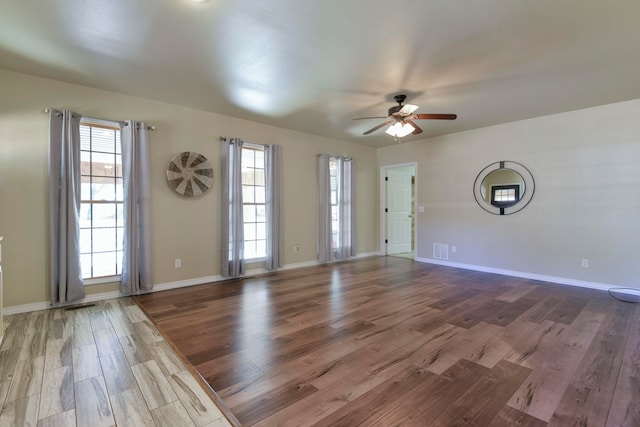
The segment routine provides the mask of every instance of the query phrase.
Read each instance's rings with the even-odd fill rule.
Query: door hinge
[[[388,208],[385,208],[385,213],[388,213]]]
[[[385,244],[388,244],[388,240],[386,238],[385,240]]]
[[[388,177],[385,177],[385,181],[388,181]]]

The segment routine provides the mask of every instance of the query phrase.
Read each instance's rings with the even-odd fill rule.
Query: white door
[[[387,254],[395,254],[412,252],[412,184],[413,168],[387,169],[386,192],[386,208]]]

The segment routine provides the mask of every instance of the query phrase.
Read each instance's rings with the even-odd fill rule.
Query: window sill
[[[114,283],[119,282],[121,281],[121,277],[120,275],[117,275],[113,276],[106,276],[102,277],[92,278],[83,279],[83,284],[84,286],[88,286],[109,283]]]

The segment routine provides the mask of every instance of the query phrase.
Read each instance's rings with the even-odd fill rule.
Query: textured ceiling
[[[407,102],[421,106],[417,113],[457,113],[457,121],[418,121],[425,133],[405,139],[411,140],[625,100],[640,98],[640,2],[636,0],[465,0],[320,0],[210,0],[201,4],[185,0],[0,0],[0,68],[152,99],[371,146],[391,145],[394,140],[381,130],[364,137],[361,133],[379,123],[375,120],[353,121],[354,117],[386,115],[396,93],[407,93]]]

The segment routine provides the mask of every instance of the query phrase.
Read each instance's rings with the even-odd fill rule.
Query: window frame
[[[491,205],[501,208],[512,206],[520,200],[520,185],[516,184],[509,184],[505,185],[491,185]],[[496,201],[496,193],[504,190],[514,190],[514,200],[502,201]]]
[[[90,192],[90,199],[81,198],[81,213],[83,205],[90,204],[91,222],[90,228],[82,227],[82,219],[80,223],[80,234],[82,242],[82,230],[91,229],[90,239],[91,245],[89,252],[83,252],[81,247],[80,257],[91,255],[91,276],[84,277],[84,269],[82,269],[84,285],[91,285],[116,282],[120,281],[124,249],[122,239],[124,232],[124,215],[119,215],[118,205],[123,206],[124,200],[124,195],[122,163],[122,149],[116,145],[121,144],[120,135],[121,126],[119,122],[93,118],[83,117],[80,122],[80,128],[85,127],[112,130],[114,134],[114,147],[112,151],[93,150],[93,140],[89,151],[82,149],[82,136],[81,140],[81,156],[80,181],[89,176]],[[82,166],[82,152],[92,155],[96,153],[113,155],[115,170],[113,175],[94,175],[94,165],[91,157],[89,174],[84,173]],[[95,254],[115,252],[115,274],[94,277],[95,265],[93,258]],[[93,205],[113,204],[115,209],[114,226],[107,226],[101,227],[93,225]],[[106,177],[114,180],[113,199],[93,199],[91,187],[94,178]],[[94,230],[111,230],[115,233],[114,247],[110,248],[115,250],[106,250],[98,251],[94,250]],[[120,168],[118,172],[118,156]],[[120,243],[117,242],[120,237]]]
[[[246,233],[245,231],[243,240],[244,254],[244,261],[248,263],[254,263],[266,261],[267,237],[266,229],[267,225],[266,211],[267,207],[266,198],[266,181],[265,146],[258,144],[254,144],[245,142],[242,147],[241,160],[241,170],[244,174],[245,169],[262,170],[263,180],[262,185],[255,185],[255,172],[253,176],[254,180],[253,184],[245,184],[244,176],[243,174],[242,185],[243,197],[242,201],[243,207],[243,226],[246,231],[247,225],[255,225],[256,229],[256,238],[247,241]],[[255,167],[255,163],[250,167],[245,166],[243,159],[244,159],[245,150],[250,150],[254,152],[259,151],[263,153],[263,160],[261,168]],[[245,187],[253,187],[255,197],[257,187],[262,187],[264,195],[264,202],[260,203],[255,201],[247,202],[244,197]],[[264,241],[264,246],[263,251],[265,255],[250,258],[246,256],[247,242],[256,242],[256,250],[259,241]],[[244,212],[246,206],[256,206],[256,217],[254,221],[248,222],[245,217]],[[259,205],[263,207],[265,212],[264,221],[257,221],[258,217],[257,213]],[[265,234],[263,239],[258,239],[258,224],[264,224]],[[255,253],[261,253],[257,249]]]

